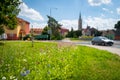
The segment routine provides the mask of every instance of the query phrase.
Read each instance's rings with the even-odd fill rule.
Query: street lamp
[[[48,33],[50,37],[49,37],[51,41],[52,31],[51,27],[48,31]],[[56,10],[58,9],[56,8],[50,8],[50,17],[52,17],[52,11],[53,9]]]
[[[56,9],[58,8],[50,8],[50,16],[52,16],[52,9],[58,10]]]
[[[32,24],[31,34],[31,38],[32,40],[31,39],[32,43],[32,48],[33,46],[33,26]]]

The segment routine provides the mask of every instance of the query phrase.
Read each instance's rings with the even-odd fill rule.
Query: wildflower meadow
[[[99,50],[97,49],[84,46],[76,45],[70,43],[54,42],[34,42],[34,47],[31,47],[31,42],[26,42],[28,41],[22,42],[6,41],[4,44],[1,40],[0,45],[0,80],[120,80],[120,56],[116,55],[106,51]]]

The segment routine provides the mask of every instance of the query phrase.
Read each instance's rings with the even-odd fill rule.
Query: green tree
[[[51,31],[51,38],[54,39],[60,39],[60,36],[62,39],[60,32],[61,26],[62,25],[57,22],[59,21],[56,21],[53,17],[49,16],[47,16],[48,18],[48,27],[50,27]]]
[[[78,30],[74,31],[74,33],[75,34],[77,38],[82,35],[82,34],[81,30]]]
[[[69,31],[66,37],[75,38],[77,38],[82,35],[82,34],[81,30],[78,30],[74,31],[72,27],[70,33]]]
[[[19,8],[20,2],[21,4],[20,0],[0,0],[0,33],[1,35],[4,31],[4,28],[3,27],[5,26],[10,29],[14,29],[15,28],[17,24],[17,20],[16,16],[17,16],[20,10]]]
[[[117,30],[120,30],[120,21],[118,21],[117,24],[116,23],[114,28]]]
[[[101,36],[102,34],[102,32],[97,30],[96,29],[94,37],[95,36]]]
[[[48,34],[48,30],[49,30],[51,29],[47,26],[45,26],[42,32],[42,35],[47,35]]]
[[[73,37],[74,35],[74,30],[72,26],[71,28],[70,37]]]
[[[69,31],[67,35],[66,36],[66,37],[73,38],[74,34],[73,26],[72,28],[71,26],[71,31]]]

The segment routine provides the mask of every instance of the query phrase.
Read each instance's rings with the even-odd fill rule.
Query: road
[[[105,50],[110,52],[114,54],[118,54],[120,57],[120,41],[114,41],[114,45],[112,46],[104,46],[96,45],[92,45],[90,41],[79,41],[75,42],[68,40],[63,40],[63,42],[71,42],[76,44],[77,45],[82,45],[91,47],[96,48],[101,50]]]

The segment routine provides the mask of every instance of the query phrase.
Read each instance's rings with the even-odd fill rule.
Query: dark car
[[[99,37],[94,37],[91,42],[93,46],[94,45],[96,44],[99,45],[107,45],[112,46],[114,43],[114,41],[107,38],[106,37],[98,36]]]

